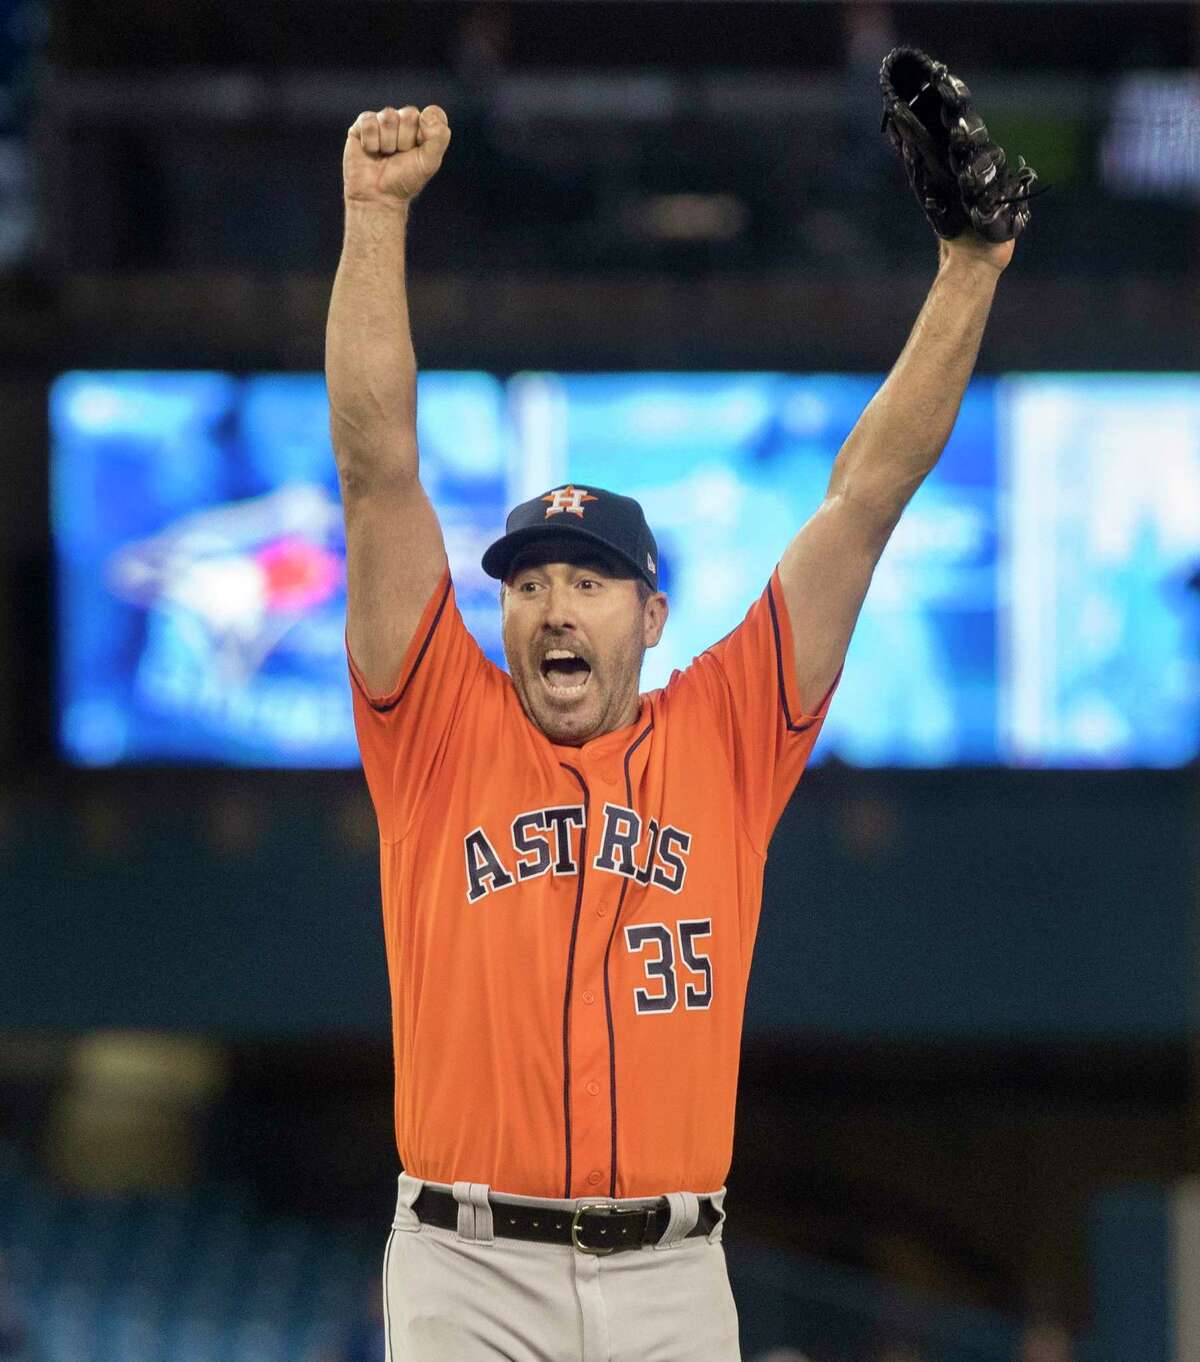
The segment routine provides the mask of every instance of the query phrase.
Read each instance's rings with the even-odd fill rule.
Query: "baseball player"
[[[358,741],[380,829],[382,894],[393,1020],[396,1140],[403,1171],[383,1268],[388,1357],[396,1362],[726,1362],[739,1356],[737,1320],[721,1244],[744,1002],[771,833],[813,750],[873,568],[906,503],[935,462],[956,418],[996,287],[1028,210],[1018,186],[1000,207],[962,187],[999,154],[969,109],[966,87],[919,54],[891,69],[901,148],[925,101],[962,119],[967,132],[946,142],[956,199],[978,213],[942,236],[938,273],[902,356],[838,454],[824,502],[792,541],[742,623],[656,692],[639,693],[640,663],[668,624],[655,539],[636,501],[600,487],[562,484],[514,508],[482,564],[499,586],[507,674],[486,659],[461,620],[437,516],[419,481],[415,415],[416,371],[405,296],[405,232],[411,201],[438,170],[451,139],[445,112],[435,105],[361,113],[344,143],[345,240],[328,316],[327,380],[348,541],[348,647]],[[917,187],[927,211],[938,187],[925,170]],[[1005,231],[980,232],[993,209]]]

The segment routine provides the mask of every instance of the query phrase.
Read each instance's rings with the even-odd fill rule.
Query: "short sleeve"
[[[448,569],[432,594],[412,638],[395,686],[387,695],[372,696],[352,656],[348,655],[356,733],[363,767],[377,815],[381,837],[388,842],[402,839],[441,765],[452,729],[484,669],[490,665],[461,619]]]
[[[807,764],[837,684],[836,680],[815,713],[803,713],[798,697],[793,636],[777,569],[765,590],[732,632],[696,658],[686,670],[675,675],[667,689],[708,708],[725,743],[744,825],[757,849],[764,854],[776,825]]]

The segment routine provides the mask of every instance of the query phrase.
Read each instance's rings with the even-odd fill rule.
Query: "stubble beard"
[[[603,665],[604,674],[617,677],[617,691],[597,695],[598,705],[590,695],[580,704],[560,711],[540,691],[544,684],[540,669],[536,664],[527,664],[520,669],[514,668],[509,656],[509,672],[526,717],[552,742],[563,745],[578,746],[621,725],[620,717],[632,700],[635,711],[641,665],[641,656],[632,659],[615,658]],[[587,686],[601,687],[594,667]],[[613,703],[616,692],[622,697],[619,703]]]

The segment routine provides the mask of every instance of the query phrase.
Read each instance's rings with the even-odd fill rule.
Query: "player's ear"
[[[643,627],[644,643],[647,648],[657,645],[664,630],[669,611],[668,599],[664,593],[658,592],[648,596],[643,606]]]

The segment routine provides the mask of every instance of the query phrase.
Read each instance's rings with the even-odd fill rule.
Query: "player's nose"
[[[543,621],[543,628],[554,630],[574,627],[574,596],[569,585],[563,584],[553,584],[544,596],[545,606]]]

